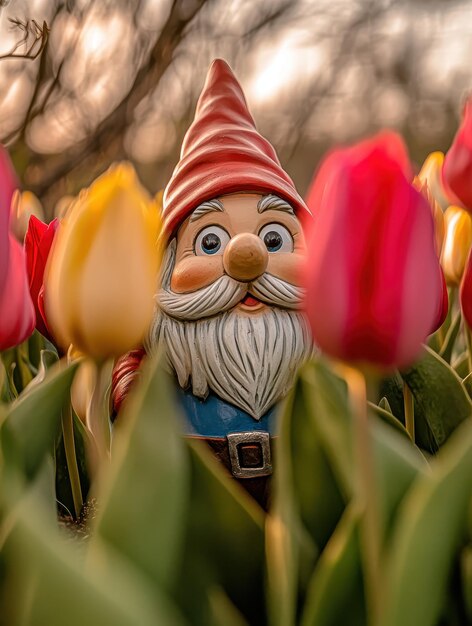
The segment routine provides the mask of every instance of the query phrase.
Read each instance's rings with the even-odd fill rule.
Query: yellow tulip
[[[431,192],[427,180],[420,180],[419,177],[414,177],[413,184],[417,190],[421,192],[430,205],[434,220],[435,240],[435,246],[438,257],[440,257],[445,234],[445,223],[444,214],[441,208]]]
[[[458,285],[461,280],[472,243],[472,218],[468,212],[456,206],[449,206],[444,215],[445,221],[446,233],[441,258],[441,264],[443,268],[446,281],[450,284]]]
[[[445,194],[441,179],[441,175],[444,159],[444,154],[437,150],[436,152],[430,153],[425,160],[419,173],[418,178],[422,183],[427,182],[430,192],[443,211],[446,210],[450,203]]]
[[[25,191],[21,192],[18,190],[14,192],[11,203],[11,229],[17,240],[23,242],[28,226],[30,216],[33,215],[43,222],[45,221],[44,211],[41,203],[35,194],[30,191]]]
[[[46,315],[54,336],[63,347],[73,344],[75,348],[97,360],[118,356],[141,344],[153,316],[153,299],[156,289],[160,257],[160,251],[157,242],[160,226],[160,216],[157,206],[139,183],[131,164],[123,163],[111,167],[87,189],[82,191],[65,216],[58,229],[45,272],[45,295]]]

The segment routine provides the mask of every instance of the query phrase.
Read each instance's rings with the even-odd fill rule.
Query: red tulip
[[[417,356],[422,343],[440,321],[444,304],[444,283],[435,249],[433,217],[427,201],[410,183],[412,177],[406,149],[400,137],[394,133],[384,132],[353,147],[332,152],[323,163],[311,189],[307,202],[315,217],[308,239],[308,257],[304,277],[307,290],[307,313],[315,340],[323,351],[337,358],[358,364],[369,364],[385,369],[409,365]]]
[[[8,154],[5,149],[0,146],[0,351],[16,345],[25,340],[34,330],[35,320],[34,308],[29,293],[24,252],[22,247],[14,238],[10,232],[10,212],[12,195],[17,186],[15,175]]]
[[[50,224],[45,224],[32,214],[29,221],[25,239],[26,262],[29,281],[29,289],[36,313],[36,328],[45,336],[51,340],[51,336],[44,311],[44,289],[43,282],[44,272],[49,254],[59,222],[57,218],[53,220]]]
[[[467,263],[464,272],[460,288],[460,300],[463,316],[469,328],[472,329],[472,252],[468,257]]]
[[[463,111],[462,121],[451,146],[446,154],[442,170],[443,185],[452,202],[456,204],[459,203],[468,210],[472,212],[472,97],[469,97],[465,104]]]

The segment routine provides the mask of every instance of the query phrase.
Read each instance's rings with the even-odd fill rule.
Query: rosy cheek
[[[221,254],[216,256],[194,256],[186,258],[178,262],[173,271],[171,279],[171,290],[177,293],[185,293],[195,291],[212,283],[223,275],[223,258]]]
[[[301,282],[301,275],[303,263],[305,258],[305,254],[293,252],[295,253],[279,254],[270,254],[268,263],[267,272],[294,285],[300,286]]]

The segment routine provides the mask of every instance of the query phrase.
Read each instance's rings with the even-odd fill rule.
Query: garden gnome
[[[178,382],[178,397],[187,418],[187,434],[206,439],[234,476],[244,481],[246,487],[262,488],[260,478],[271,474],[271,438],[275,433],[274,406],[290,389],[297,369],[312,351],[312,344],[304,314],[300,310],[304,294],[298,283],[299,268],[305,251],[305,243],[300,217],[309,212],[290,178],[282,168],[274,149],[257,131],[240,86],[226,62],[216,59],[210,67],[193,122],[184,139],[180,159],[166,188],[163,199],[163,222],[167,246],[160,288],[156,297],[156,315],[145,347],[147,353],[164,344],[169,364]]]

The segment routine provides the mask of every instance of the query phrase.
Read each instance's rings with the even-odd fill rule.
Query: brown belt
[[[268,508],[273,461],[273,450],[274,438],[269,436],[268,432],[252,431],[231,433],[225,437],[221,438],[194,436],[190,437],[204,441],[210,446],[213,453],[225,467],[238,483],[266,510]]]

